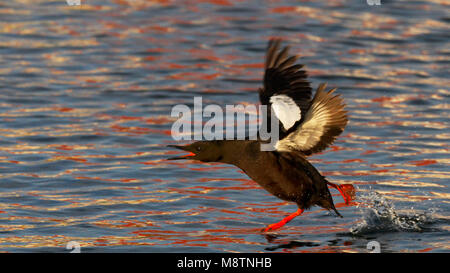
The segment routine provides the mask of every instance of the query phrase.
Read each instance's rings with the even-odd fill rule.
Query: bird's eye
[[[197,151],[201,151],[201,147],[199,146],[197,146],[196,149]]]

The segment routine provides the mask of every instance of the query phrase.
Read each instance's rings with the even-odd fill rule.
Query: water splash
[[[379,193],[371,190],[367,195],[360,196],[361,202],[358,206],[360,208],[363,219],[354,226],[350,228],[350,232],[355,235],[359,235],[383,232],[397,232],[401,231],[406,232],[420,232],[424,231],[426,223],[427,224],[431,222],[433,210],[425,212],[418,212],[412,209],[405,214],[400,214],[398,209],[396,211],[394,204],[390,202]]]

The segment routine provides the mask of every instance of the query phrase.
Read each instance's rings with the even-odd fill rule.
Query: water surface
[[[17,0],[0,3],[0,252],[66,252],[67,242],[78,241],[82,252],[366,252],[369,241],[379,241],[382,252],[449,252],[449,238],[449,121],[450,7],[448,1],[382,1],[382,6],[369,6],[363,1],[235,1],[227,0],[171,1],[118,0],[112,1],[82,1],[81,7],[68,7],[65,1]],[[176,153],[165,146],[174,143],[169,131],[175,119],[169,116],[175,104],[192,105],[194,96],[202,96],[204,104],[259,104],[257,90],[261,83],[264,53],[267,40],[274,37],[282,38],[306,65],[314,88],[325,81],[345,98],[350,117],[346,130],[331,148],[309,159],[333,183],[352,183],[357,189],[357,205],[346,206],[336,190],[331,191],[343,219],[319,208],[313,208],[270,236],[259,233],[261,228],[295,211],[296,206],[268,194],[235,167],[228,165],[164,160]]]

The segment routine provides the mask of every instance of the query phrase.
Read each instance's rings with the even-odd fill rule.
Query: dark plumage
[[[332,143],[343,130],[347,122],[346,112],[341,97],[333,95],[334,89],[325,93],[325,84],[320,85],[311,101],[311,88],[302,65],[294,64],[298,57],[288,55],[288,46],[280,50],[280,40],[271,40],[268,45],[265,64],[264,87],[259,90],[261,104],[268,105],[280,121],[280,140],[276,143],[274,151],[261,151],[260,145],[264,142],[257,140],[228,140],[200,141],[184,146],[168,145],[191,153],[186,156],[176,157],[170,159],[190,159],[205,162],[220,162],[234,165],[240,168],[252,179],[269,192],[283,200],[294,202],[298,205],[298,210],[281,221],[268,226],[265,231],[277,229],[312,206],[316,205],[332,211],[341,216],[335,207],[328,186],[338,189],[344,197],[346,204],[350,201],[353,189],[351,185],[336,185],[328,182],[306,158],[306,156],[323,150]]]
[[[259,89],[259,97],[262,105],[270,105],[270,97],[276,94],[283,94],[288,96],[294,100],[301,110],[302,113],[306,113],[310,105],[312,89],[308,80],[307,79],[307,72],[301,68],[305,66],[302,64],[295,64],[298,58],[297,56],[288,56],[289,47],[287,46],[282,50],[280,52],[280,40],[270,40],[267,47],[265,63],[265,72],[263,82],[263,87]],[[287,135],[287,131],[280,123],[280,139]],[[270,124],[270,109],[269,107],[266,123]],[[271,127],[267,125],[267,129]]]

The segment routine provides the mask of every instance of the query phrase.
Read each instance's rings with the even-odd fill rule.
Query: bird
[[[311,85],[303,64],[297,64],[298,55],[289,55],[290,46],[281,47],[281,39],[270,39],[267,45],[264,66],[263,84],[258,90],[260,102],[269,108],[265,122],[269,122],[273,115],[279,122],[279,137],[272,150],[262,150],[261,145],[265,143],[261,138],[238,140],[219,140],[199,141],[186,145],[167,145],[173,148],[179,149],[189,153],[187,155],[169,158],[167,160],[194,160],[204,162],[215,162],[231,164],[239,168],[254,181],[271,194],[283,200],[297,204],[297,210],[280,221],[265,227],[260,231],[267,232],[277,230],[313,206],[318,206],[335,212],[337,216],[342,217],[335,207],[329,187],[337,189],[348,205],[356,193],[354,187],[350,184],[336,184],[329,182],[306,158],[311,155],[322,151],[332,144],[343,131],[348,121],[347,113],[342,96],[334,94],[336,88],[326,91],[326,83],[320,83],[313,98]]]

